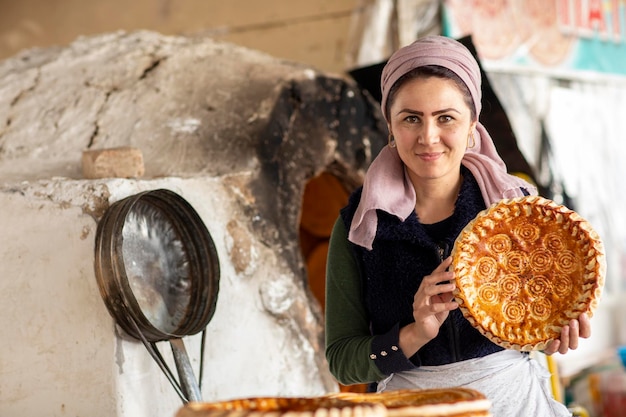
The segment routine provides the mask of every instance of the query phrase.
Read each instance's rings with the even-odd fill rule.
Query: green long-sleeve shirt
[[[346,385],[379,381],[387,376],[377,365],[377,361],[389,361],[400,362],[403,369],[410,369],[415,367],[404,355],[399,348],[399,326],[394,327],[385,335],[371,335],[369,319],[365,310],[363,298],[363,284],[358,264],[347,235],[347,230],[340,217],[334,224],[329,246],[326,276],[326,322],[326,356],[332,373],[339,382]]]

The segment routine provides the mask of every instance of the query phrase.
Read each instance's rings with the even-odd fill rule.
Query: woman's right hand
[[[403,327],[400,331],[400,345],[406,357],[410,357],[414,354],[424,345],[437,336],[441,326],[448,316],[450,311],[458,308],[458,303],[454,301],[453,291],[456,287],[453,272],[447,270],[452,262],[452,258],[448,257],[429,275],[424,277],[414,297],[413,308],[413,315],[415,322]]]

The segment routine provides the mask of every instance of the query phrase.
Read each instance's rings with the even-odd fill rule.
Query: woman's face
[[[400,157],[409,170],[409,174],[414,184],[418,184],[423,181],[438,180],[447,180],[456,183],[460,172],[461,160],[468,145],[468,137],[472,133],[476,123],[471,120],[471,113],[458,86],[452,80],[436,77],[410,79],[398,90],[389,112],[389,128],[394,137]]]

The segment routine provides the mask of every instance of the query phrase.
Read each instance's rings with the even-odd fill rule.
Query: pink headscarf
[[[371,250],[377,227],[377,209],[384,210],[403,221],[415,210],[416,198],[415,191],[396,149],[386,146],[371,164],[365,178],[361,199],[350,228],[348,237],[351,242]],[[383,70],[381,80],[382,99],[381,108],[385,119],[387,101],[390,89],[399,78],[415,68],[428,65],[438,65],[452,70],[467,86],[473,99],[477,117],[480,115],[482,94],[480,69],[477,62],[467,48],[457,41],[443,36],[428,36],[398,50],[391,56]],[[522,196],[521,188],[525,189],[531,194],[537,194],[536,188],[520,178],[508,174],[505,163],[498,154],[492,139],[482,124],[478,122],[474,133],[475,145],[467,149],[461,163],[472,172],[482,192],[483,198],[488,206],[504,198],[512,198]]]

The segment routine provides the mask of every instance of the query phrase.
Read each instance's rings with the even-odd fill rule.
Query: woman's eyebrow
[[[438,115],[443,113],[454,112],[461,114],[461,112],[454,108],[448,108],[440,110],[439,110],[432,113],[432,115]]]
[[[408,113],[417,115],[422,116],[424,115],[424,113],[420,111],[413,110],[408,108],[406,108],[399,110],[397,113],[398,115],[404,113]]]
[[[414,110],[407,108],[405,108],[398,111],[397,114],[408,113],[417,115],[422,116],[424,115],[424,112]],[[432,113],[432,115],[439,115],[444,113],[453,112],[460,114],[461,114],[461,112],[454,108],[448,108],[444,109],[438,110]]]

